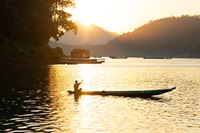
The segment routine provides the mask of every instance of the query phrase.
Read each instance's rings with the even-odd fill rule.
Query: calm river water
[[[143,133],[154,133],[173,132],[181,133],[200,133],[200,59],[142,59],[138,58],[118,59],[112,59],[106,58],[106,63],[93,65],[61,65],[39,66],[0,66],[0,80],[1,84],[0,89],[0,132],[56,132],[79,133]],[[76,79],[84,81],[81,87],[85,90],[130,90],[167,88],[175,86],[178,88],[171,92],[148,99],[126,97],[100,96],[83,96],[78,99],[74,99],[73,95],[68,95],[67,90],[73,89],[73,84]]]

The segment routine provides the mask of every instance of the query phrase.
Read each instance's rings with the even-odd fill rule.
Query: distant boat
[[[100,64],[106,61],[102,59],[95,59],[81,58],[68,58],[67,60],[66,58],[64,62],[67,64]]]
[[[169,92],[175,89],[177,87],[173,87],[173,88],[166,89],[150,90],[143,90],[127,91],[103,91],[105,90],[101,91],[83,91],[79,94],[82,95],[99,95],[106,96],[110,95],[115,96],[121,96],[136,97],[150,97],[154,95],[158,95]],[[68,93],[70,94],[74,94],[74,91],[70,91],[69,89]]]
[[[117,59],[127,59],[129,57],[121,57],[111,56],[108,58]]]
[[[170,57],[143,57],[143,59],[173,59]]]
[[[90,51],[87,49],[73,49],[70,54],[70,56],[66,57],[63,58],[61,62],[64,64],[70,64],[68,65],[75,64],[100,64],[106,61],[102,58],[98,59],[91,59],[90,56]]]

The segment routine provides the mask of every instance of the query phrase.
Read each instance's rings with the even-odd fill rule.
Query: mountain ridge
[[[86,26],[80,22],[76,22],[78,28],[78,32],[77,35],[74,35],[73,32],[65,32],[65,34],[59,39],[58,43],[61,43],[65,45],[98,45],[105,44],[109,41],[113,39],[119,35],[119,34],[112,32],[106,30],[100,27],[93,24]]]
[[[156,20],[148,23],[134,30],[134,31],[123,34],[110,41],[104,45],[96,45],[98,46],[89,45],[69,46],[59,45],[62,47],[66,55],[72,48],[86,48],[91,50],[92,56],[122,56],[145,57],[193,57],[200,57],[200,16],[182,16],[180,17],[169,17]]]
[[[108,43],[110,45],[113,47],[121,47],[123,52],[124,50],[127,55],[136,56],[181,56],[185,57],[194,56],[200,56],[200,16],[189,16],[185,15],[187,16],[176,17],[172,17],[164,18],[149,22],[149,23],[142,26],[138,28],[131,32],[121,35]]]

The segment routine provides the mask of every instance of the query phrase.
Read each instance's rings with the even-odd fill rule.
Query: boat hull
[[[156,95],[158,95],[169,92],[175,89],[177,87],[173,87],[173,88],[166,89],[152,90],[144,90],[128,91],[83,91],[77,94],[80,95],[99,95],[106,96],[110,95],[115,96],[120,96],[135,97],[150,97]],[[70,94],[74,94],[74,91],[70,91],[69,89],[68,93]]]

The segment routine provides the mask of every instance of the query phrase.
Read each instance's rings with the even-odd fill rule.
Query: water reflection
[[[39,129],[37,129],[38,121],[42,121],[46,119],[47,119],[48,110],[49,109],[44,107],[49,104],[51,100],[48,96],[49,95],[48,86],[49,82],[48,75],[48,71],[49,67],[43,66],[38,67],[34,66],[14,66],[16,67],[11,66],[9,67],[2,67],[0,68],[1,72],[1,76],[0,79],[2,87],[0,90],[1,91],[0,96],[1,96],[0,107],[1,112],[0,117],[0,122],[3,123],[1,128],[0,129],[3,131],[26,131],[30,129],[31,131],[35,131]]]
[[[91,86],[92,70],[93,72],[92,67],[91,65],[83,64],[84,65],[80,65],[79,69],[80,73],[80,77],[84,80],[83,84],[80,86],[84,89],[82,90],[91,90],[92,89]]]
[[[150,132],[200,132],[200,105],[200,93],[199,89],[200,83],[199,77],[200,73],[200,68],[195,66],[193,67],[166,67],[162,64],[163,60],[160,62],[156,60],[163,67],[137,67],[129,65],[125,65],[119,62],[101,65],[68,65],[36,66],[6,67],[0,68],[1,72],[0,79],[1,83],[0,104],[0,132],[73,132],[77,133],[100,132],[111,132],[115,133],[122,132],[139,132],[143,133]],[[169,86],[178,86],[175,91],[151,99],[147,99],[124,97],[114,97],[110,96],[106,97],[96,96],[83,96],[77,99],[72,95],[68,95],[67,90],[72,90],[74,81],[83,79],[85,81],[81,87],[84,89],[98,90],[109,89],[124,89],[162,88]],[[132,64],[137,62],[133,59]],[[142,61],[149,64],[149,61]]]

